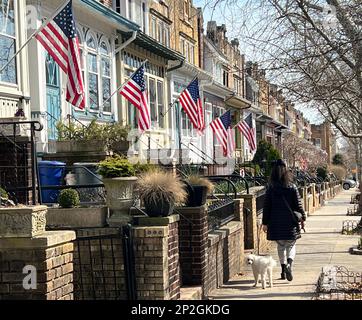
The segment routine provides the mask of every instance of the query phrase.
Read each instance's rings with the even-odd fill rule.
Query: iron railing
[[[335,266],[323,268],[322,272],[318,280],[316,292],[316,300],[362,300],[362,273],[349,271],[346,267],[342,266]]]

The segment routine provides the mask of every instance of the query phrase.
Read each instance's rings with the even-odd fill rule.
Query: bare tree
[[[360,0],[262,0],[258,1],[210,0],[213,4],[228,6],[234,5],[233,15],[239,17],[238,22],[233,21],[233,29],[246,45],[250,46],[264,69],[268,71],[269,78],[286,90],[291,100],[300,105],[317,110],[324,118],[335,126],[342,134],[356,145],[356,159],[360,174],[359,180],[362,182],[362,80],[362,4]],[[360,205],[362,208],[362,197]]]

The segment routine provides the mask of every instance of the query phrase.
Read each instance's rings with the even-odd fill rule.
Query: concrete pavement
[[[253,278],[250,266],[246,266],[244,274],[235,278],[221,288],[217,289],[210,295],[210,299],[221,300],[233,300],[256,299],[267,300],[271,299],[284,300],[305,300],[313,298],[318,278],[321,272],[322,267],[329,265],[345,266],[351,271],[362,271],[362,256],[348,254],[350,247],[356,246],[358,242],[359,236],[343,235],[341,233],[343,220],[358,220],[362,217],[346,217],[347,209],[354,206],[349,204],[351,195],[357,193],[356,189],[348,191],[344,191],[328,202],[325,206],[318,210],[309,217],[306,224],[306,232],[297,243],[297,256],[294,265],[294,279],[291,283],[285,280],[278,280],[280,276],[280,267],[274,268],[274,288],[261,289],[261,283],[257,288],[253,288]],[[278,260],[276,248],[274,245],[271,253],[276,261]]]

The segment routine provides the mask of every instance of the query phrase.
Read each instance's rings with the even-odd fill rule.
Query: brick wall
[[[21,239],[17,240],[11,239],[0,239],[0,300],[73,300],[73,253],[74,247],[71,242],[64,243],[47,248],[42,247],[31,247],[38,240],[33,240],[33,244],[30,239]],[[25,290],[23,287],[23,280],[27,275],[23,273],[23,268],[29,265],[35,266],[37,273],[37,289],[33,290]],[[11,245],[17,243],[17,245]]]
[[[93,229],[83,229],[77,230],[77,240],[73,243],[75,244],[74,257],[74,292],[75,300],[127,300],[127,290],[125,282],[125,277],[122,240],[119,228],[95,228]]]
[[[178,227],[178,223],[174,222],[169,227],[168,251],[168,257],[169,269],[168,267],[169,275],[169,280],[170,300],[178,300],[180,297],[180,272],[179,249],[179,242]]]
[[[134,226],[134,242],[135,256],[136,278],[138,299],[143,300],[175,300],[180,298],[180,290],[179,271],[180,267],[178,251],[178,226],[179,216],[175,215],[167,218],[142,218],[137,221],[138,226]]]
[[[242,259],[244,255],[242,242],[243,240],[243,223],[239,221],[234,221],[221,228],[209,234],[208,238],[207,273],[206,281],[204,285],[204,295],[206,296],[213,290],[221,286],[242,271]]]
[[[207,265],[206,264],[207,243],[208,229],[208,224],[207,207],[199,207],[197,208],[179,208],[178,210],[180,214],[180,257],[182,286],[193,285],[201,285],[205,282]]]
[[[113,0],[100,0],[98,1],[108,7],[112,8],[112,4]]]

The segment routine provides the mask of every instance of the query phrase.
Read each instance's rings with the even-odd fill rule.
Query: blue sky
[[[246,55],[247,59],[255,61],[258,59],[258,53],[253,51],[253,49],[249,46],[245,45],[240,34],[240,24],[243,19],[241,16],[241,9],[236,10],[234,6],[227,6],[225,0],[219,0],[219,4],[215,10],[212,10],[211,5],[217,2],[218,0],[194,0],[193,3],[195,7],[201,7],[203,10],[204,19],[205,23],[205,30],[208,21],[212,20],[216,21],[218,25],[226,24],[227,30],[227,35],[229,39],[233,39],[235,37],[239,38],[240,42],[240,50]],[[297,106],[297,110],[298,109],[303,112],[304,116],[312,123],[318,124],[323,122],[323,117],[315,110]],[[232,0],[233,3],[237,2],[239,8],[249,0]],[[250,16],[250,21],[251,23],[255,17],[256,20],[256,17]],[[239,17],[237,20],[236,16]]]

